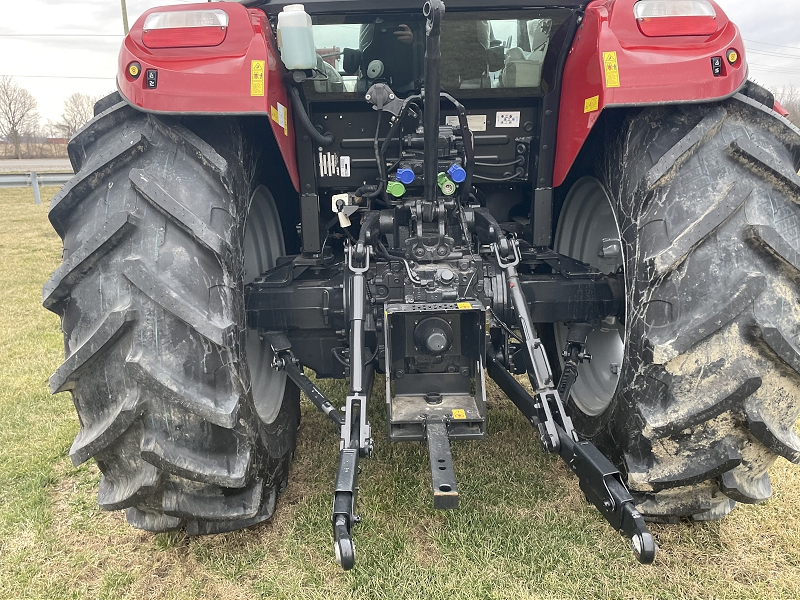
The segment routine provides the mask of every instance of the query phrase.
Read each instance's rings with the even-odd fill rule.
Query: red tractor
[[[567,0],[535,7],[522,0],[501,0],[493,5],[467,0],[396,0],[307,0],[305,6],[262,0],[152,8],[137,21],[120,50],[117,93],[98,102],[95,118],[69,142],[75,176],[52,201],[49,218],[64,243],[63,263],[43,288],[44,306],[62,316],[66,359],[49,381],[53,392],[70,391],[82,426],[69,454],[76,465],[94,457],[103,475],[97,500],[104,510],[124,509],[131,525],[153,532],[182,528],[194,535],[244,528],[269,518],[288,480],[298,430],[300,390],[341,429],[331,521],[337,560],[346,569],[353,567],[358,463],[374,451],[367,406],[376,374],[383,374],[389,440],[427,442],[435,507],[454,508],[459,504],[449,441],[484,438],[487,430],[486,377],[491,377],[527,417],[546,450],[561,456],[578,478],[588,501],[628,540],[640,562],[652,562],[657,547],[645,523],[724,518],[736,502],[761,503],[772,494],[768,470],[777,456],[800,462],[800,441],[793,429],[800,407],[800,311],[796,283],[800,275],[800,134],[768,91],[748,81],[742,37],[714,0]],[[346,398],[327,398],[306,373],[350,380]]]

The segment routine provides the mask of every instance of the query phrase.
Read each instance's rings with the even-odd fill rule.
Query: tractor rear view
[[[118,93],[98,102],[95,118],[70,141],[69,152],[76,175],[53,200],[49,218],[64,242],[63,263],[43,288],[43,305],[61,316],[66,359],[50,380],[52,392],[71,391],[81,427],[69,454],[76,465],[94,458],[103,474],[97,500],[104,510],[125,509],[128,522],[140,529],[208,534],[243,528],[268,519],[288,482],[300,416],[300,390],[339,427],[339,469],[333,477],[331,522],[336,559],[344,569],[353,568],[359,462],[374,453],[368,401],[376,384],[383,387],[390,442],[423,441],[429,450],[434,507],[456,509],[459,498],[449,441],[483,439],[487,433],[486,377],[493,379],[528,419],[546,451],[560,455],[578,479],[588,501],[627,539],[640,562],[653,562],[657,546],[645,523],[721,519],[739,502],[760,503],[772,495],[768,469],[778,456],[800,463],[800,442],[793,428],[800,409],[800,310],[796,288],[800,267],[800,133],[767,91],[748,81],[742,37],[714,0],[566,0],[534,9],[521,0],[504,0],[488,9],[471,0],[394,0],[376,9],[373,1],[311,0],[302,5],[250,0],[151,8],[135,24],[119,52]],[[350,381],[345,398],[328,398],[305,373]]]

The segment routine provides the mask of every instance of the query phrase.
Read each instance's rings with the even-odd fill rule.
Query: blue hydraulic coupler
[[[448,168],[447,173],[450,177],[455,183],[462,183],[466,177],[466,173],[459,163],[454,163]]]
[[[396,172],[396,180],[406,185],[411,184],[415,179],[415,174],[413,170],[409,168],[398,168]]]

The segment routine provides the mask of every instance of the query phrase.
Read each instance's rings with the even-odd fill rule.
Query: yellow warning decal
[[[464,410],[462,409],[453,409],[452,412],[453,419],[460,420],[464,420],[466,419],[466,415]]]
[[[600,95],[585,99],[584,113],[594,112],[599,110],[599,96]]]
[[[620,87],[620,79],[617,55],[616,51],[604,52],[603,55],[605,70],[606,87],[611,88],[616,88]]]
[[[251,96],[265,96],[265,91],[264,85],[265,79],[265,60],[251,60]]]
[[[458,302],[457,305],[458,309],[461,310],[471,309],[472,307],[471,303],[469,302]]]
[[[288,124],[287,111],[286,107],[279,103],[275,106],[270,106],[270,118],[282,128],[283,128],[284,134],[288,136]]]

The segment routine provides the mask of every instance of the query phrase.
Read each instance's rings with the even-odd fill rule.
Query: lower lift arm
[[[346,245],[347,262],[352,292],[352,305],[350,313],[350,371],[351,387],[345,403],[344,414],[336,410],[320,389],[306,377],[291,351],[291,344],[284,332],[271,332],[266,335],[274,353],[273,368],[285,371],[288,377],[306,393],[314,405],[340,427],[341,432],[339,465],[337,470],[331,519],[336,560],[346,570],[353,568],[355,561],[355,548],[352,537],[353,526],[361,520],[355,511],[358,489],[359,458],[371,456],[373,449],[371,430],[367,417],[367,403],[374,380],[374,367],[364,356],[364,325],[367,301],[366,284],[366,274],[369,269],[370,248],[360,240],[357,245]]]
[[[586,497],[615,529],[631,541],[631,546],[638,560],[645,564],[653,563],[656,552],[655,542],[622,479],[622,475],[614,466],[590,441],[580,441],[565,410],[558,390],[554,384],[550,367],[543,345],[534,332],[525,298],[521,290],[516,269],[520,256],[517,240],[511,240],[511,257],[503,258],[498,247],[494,245],[498,265],[506,271],[510,295],[524,338],[529,375],[534,391],[534,397],[493,357],[489,356],[488,367],[489,374],[540,433],[542,443],[548,451],[559,454],[579,479],[579,484]]]

